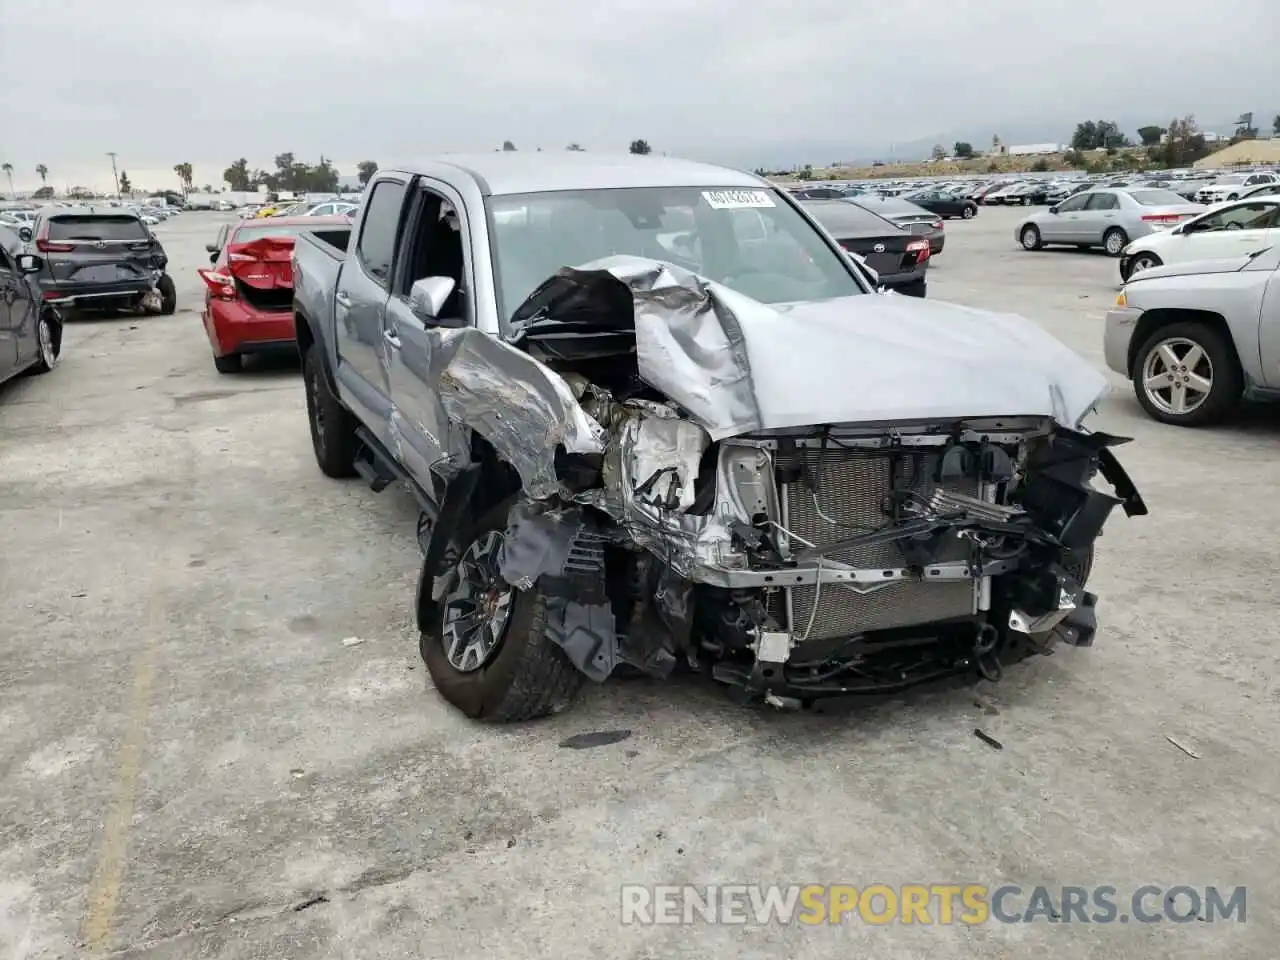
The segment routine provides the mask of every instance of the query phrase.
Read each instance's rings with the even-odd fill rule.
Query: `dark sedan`
[[[956,217],[970,219],[978,213],[978,205],[973,201],[958,194],[926,190],[906,195],[904,199],[945,219]]]
[[[945,241],[945,233],[942,218],[936,214],[924,209],[909,201],[898,197],[879,198],[870,196],[862,196],[843,200],[847,203],[854,203],[918,236],[926,238],[929,242],[931,255],[936,256],[942,252]]]
[[[862,258],[866,265],[877,272],[880,284],[903,294],[920,297],[926,297],[926,274],[930,253],[928,241],[853,203],[840,200],[805,200],[802,205],[845,250]]]

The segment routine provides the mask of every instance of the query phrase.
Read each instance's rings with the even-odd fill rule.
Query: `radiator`
[[[786,528],[807,542],[821,546],[879,528],[889,521],[882,506],[893,489],[910,489],[926,499],[933,490],[940,454],[932,451],[890,455],[878,452],[846,450],[828,446],[822,453],[816,448],[801,448],[779,460],[778,467],[803,466],[817,481],[816,495],[803,481],[782,486]],[[897,580],[861,595],[841,584],[808,585],[790,588],[790,630],[800,638],[812,620],[807,639],[839,638],[870,630],[907,626],[969,615],[976,611],[978,583],[972,579],[927,581]],[[896,543],[883,543],[830,554],[830,558],[859,568],[888,569],[907,565]],[[934,562],[961,561],[969,557],[969,542],[954,534],[944,536]],[[977,481],[968,479],[948,488],[973,496],[978,494]]]

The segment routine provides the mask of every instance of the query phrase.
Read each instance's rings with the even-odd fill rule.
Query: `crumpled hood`
[[[526,493],[538,500],[561,490],[555,451],[597,456],[607,449],[607,430],[586,413],[566,379],[528,353],[526,339],[547,348],[584,336],[633,337],[638,377],[679,406],[681,414],[715,440],[763,430],[822,425],[951,421],[995,417],[1050,417],[1074,429],[1107,388],[1104,376],[1056,339],[1021,317],[894,295],[864,295],[819,302],[771,307],[668,263],[626,256],[563,269],[538,287],[513,315],[514,341],[505,343],[475,328],[436,331],[429,378],[438,383],[442,408],[452,421],[477,430],[520,475]]]
[[[613,257],[581,268],[607,271],[630,286],[634,297],[638,376],[684,408],[715,440],[751,431],[823,424],[956,419],[995,416],[1048,416],[1067,426],[1076,427],[1108,388],[1105,377],[1093,366],[1035,324],[1019,316],[894,295],[864,295],[803,304],[768,306],[670,265],[631,257]]]
[[[753,384],[762,428],[783,428],[816,424],[1036,415],[1047,415],[1068,426],[1076,427],[1108,388],[1105,377],[1093,366],[1035,324],[1019,316],[888,294],[779,307],[767,312],[745,311],[740,317],[750,358]]]

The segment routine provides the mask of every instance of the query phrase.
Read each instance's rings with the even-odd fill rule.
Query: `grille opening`
[[[788,479],[807,476],[816,479],[816,494],[801,480],[781,485],[786,517],[783,524],[797,536],[821,547],[886,525],[895,519],[885,510],[896,488],[926,498],[934,491],[940,452],[876,452],[827,447],[798,449],[779,454],[779,474]],[[841,638],[869,630],[885,629],[968,616],[976,611],[978,581],[968,578],[956,580],[887,580],[884,584],[860,585],[833,583],[793,586],[786,591],[786,621],[792,633],[804,633],[812,621],[806,640]],[[830,555],[830,559],[857,567],[891,571],[908,565],[897,544],[885,543],[852,548]],[[964,561],[969,558],[970,543],[953,533],[943,535],[937,546],[934,562]],[[977,479],[969,478],[946,488],[975,497],[979,494]]]

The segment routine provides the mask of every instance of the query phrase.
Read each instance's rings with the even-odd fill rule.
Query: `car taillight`
[[[943,222],[940,220],[936,220],[931,223],[932,229],[938,230],[943,228]]]
[[[210,269],[197,269],[197,273],[206,284],[210,295],[213,299],[233,300],[237,298],[234,280],[231,276]]]
[[[45,238],[40,238],[36,240],[36,246],[37,250],[43,253],[58,252],[71,252],[76,248],[74,243],[53,242]]]
[[[917,263],[922,262],[930,257],[930,246],[927,240],[916,240],[908,243],[906,249],[908,253],[913,252],[917,254]]]
[[[1142,221],[1159,226],[1175,226],[1184,218],[1180,215],[1146,214],[1141,216]]]

